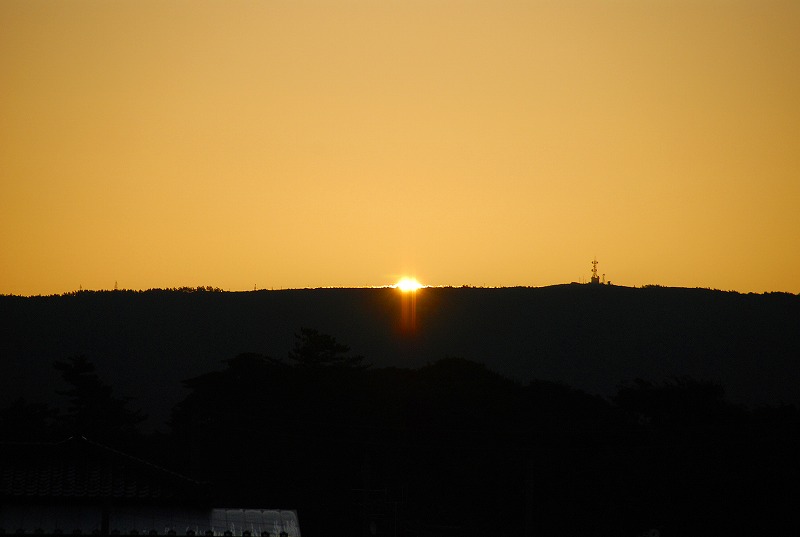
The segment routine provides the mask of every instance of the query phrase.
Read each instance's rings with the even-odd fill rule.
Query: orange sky
[[[657,284],[759,292],[800,290],[800,2],[760,0],[440,0],[70,1],[2,0],[0,14],[0,293],[45,294],[76,290],[210,285],[228,289],[384,285],[410,274],[431,285],[539,286],[588,279],[594,255],[607,278],[620,285]]]

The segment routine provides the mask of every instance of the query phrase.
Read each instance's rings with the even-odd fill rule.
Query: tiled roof
[[[0,443],[0,498],[113,498],[165,500],[195,500],[201,497],[204,486],[199,482],[102,445],[83,438],[71,438],[65,441],[56,443]]]

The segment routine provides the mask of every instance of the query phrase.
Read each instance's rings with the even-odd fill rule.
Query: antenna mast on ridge
[[[600,284],[600,279],[598,276],[597,268],[598,262],[596,258],[596,256],[592,262],[593,267],[592,270],[591,284]]]

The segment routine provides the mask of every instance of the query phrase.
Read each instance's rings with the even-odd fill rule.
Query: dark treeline
[[[592,394],[615,395],[617,384],[643,378],[660,382],[678,376],[707,379],[725,386],[729,401],[753,407],[783,402],[800,405],[800,296],[782,293],[744,294],[703,289],[645,288],[577,284],[537,288],[427,288],[417,292],[415,329],[411,332],[401,329],[402,302],[409,297],[393,289],[319,289],[228,293],[211,288],[183,288],[171,290],[83,292],[47,297],[0,296],[0,407],[18,398],[45,399],[60,389],[62,379],[51,363],[83,354],[95,365],[101,377],[125,395],[135,396],[150,419],[144,424],[158,430],[169,418],[171,410],[186,394],[181,381],[215,369],[221,361],[242,350],[283,357],[299,326],[311,326],[349,343],[357,353],[368,356],[374,367],[419,368],[451,355],[485,364],[487,368],[521,383],[536,379],[561,382]]]
[[[251,352],[230,357],[219,367],[185,380],[186,393],[172,410],[168,431],[142,434],[136,430],[144,417],[136,403],[113,392],[85,357],[58,360],[53,368],[60,378],[59,396],[68,402],[58,411],[47,404],[18,400],[2,410],[0,428],[5,440],[59,439],[66,434],[83,434],[210,483],[217,506],[296,508],[306,536],[527,535],[531,536],[634,535],[656,528],[664,535],[795,535],[799,486],[800,418],[794,405],[741,406],[727,401],[723,385],[702,379],[676,377],[656,382],[637,380],[620,385],[610,397],[594,396],[560,383],[538,380],[521,383],[491,371],[481,364],[460,358],[446,358],[418,368],[377,367],[332,336],[313,329],[300,329],[289,351],[275,357]]]

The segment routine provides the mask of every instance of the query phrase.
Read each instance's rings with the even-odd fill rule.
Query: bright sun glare
[[[404,292],[415,291],[423,287],[415,278],[410,278],[404,277],[394,286]]]

